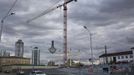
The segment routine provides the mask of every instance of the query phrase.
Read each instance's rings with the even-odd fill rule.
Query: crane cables
[[[61,7],[63,5],[58,5],[56,8],[55,5],[57,4],[61,1],[63,0],[59,0],[57,1],[53,4],[54,5],[50,7],[44,11],[40,14],[26,21],[28,23],[40,17],[41,17],[46,14],[56,9],[57,8]]]

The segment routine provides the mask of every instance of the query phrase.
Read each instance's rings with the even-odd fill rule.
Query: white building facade
[[[133,53],[133,63],[134,61],[134,47],[131,48],[131,49]]]
[[[100,61],[101,64],[112,63],[110,64],[115,63],[129,63],[134,61],[134,50],[132,50],[130,51],[119,52],[113,53],[102,54],[100,57],[99,55]]]

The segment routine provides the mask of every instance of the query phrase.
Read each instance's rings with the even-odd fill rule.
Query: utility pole
[[[88,32],[90,41],[90,45],[91,55],[91,62],[93,66],[94,62],[93,64],[94,59],[93,61],[94,57],[93,59],[93,54],[92,41],[92,34],[89,29],[85,26],[83,26]]]
[[[15,0],[12,5],[11,8],[8,11],[5,16],[1,19],[1,26],[0,26],[1,27],[1,30],[0,30],[0,42],[1,42],[1,38],[2,38],[3,25],[4,25],[4,21],[9,16],[16,14],[12,12],[11,11],[13,10],[14,7],[14,8],[18,0]],[[11,13],[10,12],[11,12]]]
[[[105,44],[105,50],[106,60],[106,64],[108,64],[107,52],[107,46]]]
[[[89,33],[90,37],[90,42],[91,54],[91,61],[93,66],[93,60],[94,62],[93,58],[94,60],[93,56],[93,52],[92,43],[92,36],[91,32]]]
[[[6,16],[1,19],[1,24],[0,28],[1,26],[0,33],[0,41],[1,43],[3,29],[4,21],[6,18],[10,16],[16,14],[14,13],[8,13]]]
[[[68,53],[69,57],[69,65],[71,68],[72,64],[72,61],[71,54],[72,56],[71,51],[71,47],[69,51],[68,50],[69,55]]]

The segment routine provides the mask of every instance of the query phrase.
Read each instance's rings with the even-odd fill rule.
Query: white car
[[[33,72],[29,74],[31,75],[46,75],[44,72],[40,71],[33,71]]]
[[[23,71],[19,71],[18,70],[17,75],[24,75],[25,72]]]

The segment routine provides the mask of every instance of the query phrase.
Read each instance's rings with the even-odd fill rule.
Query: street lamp
[[[91,55],[91,59],[90,58],[89,61],[91,60],[92,65],[93,65],[93,55],[92,42],[92,35],[89,29],[85,26],[83,26],[85,30],[86,29],[88,31],[90,39],[90,45]]]
[[[2,32],[3,30],[4,20],[8,17],[15,14],[16,13],[11,13],[7,15],[1,19],[1,24],[0,37],[0,41],[1,43]]]

